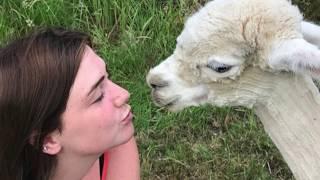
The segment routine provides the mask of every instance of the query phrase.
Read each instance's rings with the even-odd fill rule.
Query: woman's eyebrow
[[[92,86],[90,90],[87,94],[88,97],[99,85],[105,78],[104,74],[101,78],[100,76],[100,79]]]

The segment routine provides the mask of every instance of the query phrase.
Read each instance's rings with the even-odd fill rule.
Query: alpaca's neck
[[[269,97],[258,102],[254,105],[254,109],[264,126],[265,130],[269,135],[279,150],[292,171],[296,179],[304,180],[313,179],[317,180],[320,179],[320,94],[311,79],[300,76],[296,77],[290,76],[281,76],[281,75],[272,81],[268,81],[274,83],[270,86],[274,87]]]

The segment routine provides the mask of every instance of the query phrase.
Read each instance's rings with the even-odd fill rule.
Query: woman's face
[[[122,144],[128,141],[134,134],[132,119],[131,107],[127,104],[130,95],[127,90],[124,89],[111,81],[108,77],[108,72],[106,72],[106,64],[91,48],[87,46],[74,83],[71,89],[66,109],[62,116],[62,131],[59,138],[62,147],[62,151],[81,154],[94,154],[101,153],[112,147]]]

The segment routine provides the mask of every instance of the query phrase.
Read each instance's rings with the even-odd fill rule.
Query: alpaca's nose
[[[168,86],[169,84],[169,83],[161,78],[160,76],[156,75],[150,75],[149,77],[148,75],[147,82],[150,88],[151,87],[153,89],[157,89],[155,90]]]
[[[168,85],[167,83],[162,83],[164,84],[160,83],[162,84],[151,83],[150,86],[154,89],[159,89],[164,87]]]

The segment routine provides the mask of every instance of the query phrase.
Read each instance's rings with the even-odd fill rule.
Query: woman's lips
[[[125,118],[121,121],[121,123],[126,124],[127,124],[132,121],[133,115],[131,111],[129,111]]]

